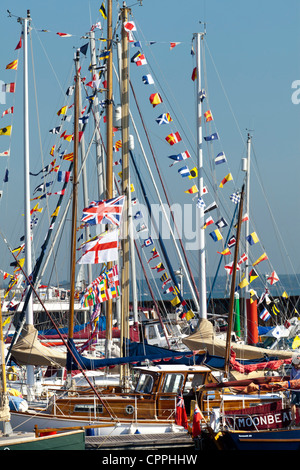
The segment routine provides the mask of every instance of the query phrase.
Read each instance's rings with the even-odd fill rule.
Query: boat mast
[[[32,272],[32,261],[31,238],[30,217],[31,219],[30,210],[30,179],[29,174],[30,170],[29,159],[29,114],[28,107],[29,109],[28,100],[28,30],[30,23],[30,10],[27,10],[27,17],[19,20],[23,25],[23,55],[24,59],[23,70],[24,110],[24,176],[25,198],[24,205],[25,203],[25,236],[26,258],[26,271],[30,276]],[[34,365],[27,365],[27,396],[28,402],[34,398]],[[33,298],[30,294],[26,311],[26,325],[33,325]]]
[[[123,230],[122,239],[123,264],[122,271],[122,290],[121,323],[121,329],[120,348],[124,356],[126,356],[126,344],[129,339],[129,258],[130,254],[129,237],[129,211],[130,189],[129,164],[129,78],[128,55],[128,41],[127,34],[123,26],[127,21],[129,10],[126,6],[124,1],[121,11],[121,25],[122,35],[121,40],[122,44],[121,59],[121,110],[122,152],[122,193],[125,197],[123,212],[123,222],[122,226]],[[122,368],[122,375],[121,379],[126,380],[128,369],[128,364],[124,364]]]
[[[201,198],[203,191],[203,163],[202,140],[202,126],[201,122],[202,112],[201,87],[201,40],[203,40],[205,33],[198,33],[195,35],[196,39],[196,53],[197,75],[197,148],[198,170],[198,174],[199,198]],[[206,282],[206,271],[205,248],[205,231],[200,229],[198,230],[199,244],[199,316],[202,320],[207,318]],[[199,227],[203,226],[204,222],[204,209],[201,205],[197,210],[199,217]]]
[[[107,134],[107,143],[106,147],[107,157],[106,180],[106,195],[107,199],[113,198],[113,90],[112,61],[113,57],[112,50],[112,0],[107,0],[107,52],[109,50],[107,62],[107,80],[106,103]],[[111,357],[112,337],[112,299],[108,299],[106,303],[106,343],[105,352],[107,358]],[[107,265],[108,270],[112,268],[112,262],[108,262]]]
[[[230,356],[231,342],[231,336],[233,320],[234,297],[235,291],[236,276],[239,245],[241,227],[242,213],[243,209],[244,189],[244,184],[241,193],[240,204],[239,208],[237,230],[236,237],[236,241],[233,265],[232,272],[231,289],[230,298],[230,302],[228,316],[228,321],[226,342],[225,357],[225,364],[224,368],[225,372],[225,376],[228,377],[229,373]]]
[[[251,137],[248,132],[247,141],[247,157],[245,160],[243,167],[244,171],[246,171],[246,192],[245,190],[246,196],[246,206],[245,211],[248,215],[245,221],[245,230],[246,236],[249,235],[249,222],[250,200],[250,163],[251,141]],[[244,338],[246,341],[247,335],[248,337],[247,330],[247,299],[249,296],[249,290],[248,286],[245,287],[244,310]],[[245,278],[249,280],[249,267],[246,261],[245,274]],[[247,242],[245,248],[245,253],[248,260],[248,253],[249,251]]]
[[[6,369],[5,364],[5,354],[4,343],[2,314],[1,299],[0,300],[0,337],[1,349],[0,353],[1,363],[1,378],[0,383],[1,387],[0,404],[0,421],[1,425],[0,430],[4,435],[8,435],[12,433],[12,428],[10,422],[10,418],[9,399],[7,391]]]
[[[73,340],[74,328],[74,304],[75,284],[76,280],[75,277],[76,255],[76,231],[77,209],[78,187],[78,152],[79,130],[79,90],[80,84],[79,61],[79,50],[76,50],[75,67],[76,72],[75,79],[75,95],[74,118],[74,138],[73,161],[73,176],[72,215],[71,238],[71,248],[70,271],[70,293],[69,316],[68,338]]]

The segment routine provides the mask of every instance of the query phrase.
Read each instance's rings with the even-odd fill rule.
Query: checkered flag
[[[240,200],[240,194],[236,193],[233,193],[230,197],[230,199],[233,203],[238,204]]]

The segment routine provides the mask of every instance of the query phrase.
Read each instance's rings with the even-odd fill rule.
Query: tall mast
[[[107,144],[106,148],[107,154],[106,183],[106,195],[107,199],[111,199],[113,196],[113,87],[112,64],[113,55],[112,52],[112,0],[107,0],[107,50],[109,51],[107,63],[107,78],[106,107],[107,129]],[[112,333],[112,299],[109,299],[106,303],[106,357],[111,357]],[[108,270],[112,268],[112,262],[108,262],[107,265]]]
[[[236,241],[234,257],[232,275],[231,285],[230,302],[228,316],[227,336],[226,340],[225,359],[225,365],[224,367],[226,376],[228,377],[229,373],[230,354],[231,342],[231,336],[233,320],[234,297],[235,291],[236,275],[236,271],[238,256],[239,244],[240,238],[241,224],[243,208],[244,190],[244,185],[242,188],[240,202],[238,217],[237,231],[236,236]]]
[[[73,162],[73,176],[72,215],[71,238],[71,248],[70,271],[70,293],[69,316],[69,327],[68,335],[69,339],[73,339],[74,327],[74,301],[75,285],[76,247],[76,231],[77,209],[78,187],[78,152],[79,130],[79,89],[80,85],[79,62],[79,50],[76,50],[75,67],[76,72],[75,81],[75,96],[74,119],[74,139]]]
[[[121,107],[122,111],[121,115],[122,141],[122,193],[125,197],[123,212],[123,222],[122,226],[123,230],[122,239],[123,264],[122,271],[122,303],[121,326],[121,350],[126,357],[126,344],[129,337],[129,255],[129,209],[130,189],[129,166],[129,78],[128,55],[128,41],[127,34],[123,26],[127,21],[129,9],[126,7],[124,2],[121,11],[122,48],[121,55]],[[123,368],[124,380],[126,380],[128,364]]]
[[[246,196],[246,206],[245,211],[248,215],[245,222],[245,232],[247,237],[249,234],[249,222],[250,200],[250,163],[251,141],[251,137],[248,132],[247,141],[247,157],[244,165],[243,166],[244,171],[246,171],[246,192],[245,190]],[[247,285],[245,288],[245,293],[246,293],[244,301],[244,338],[247,339],[247,318],[246,320],[247,304],[246,306],[248,295],[249,289]],[[249,277],[249,267],[246,261],[245,274],[245,278],[248,279]],[[245,253],[248,260],[248,253],[249,251],[247,242],[245,248]]]
[[[28,107],[29,109],[28,100],[28,30],[30,23],[30,10],[27,10],[27,17],[22,19],[23,25],[23,55],[24,59],[23,70],[24,104],[24,166],[25,206],[25,236],[26,258],[26,271],[29,276],[32,272],[32,252],[31,248],[30,209],[30,179],[29,174],[30,170],[29,157],[29,114]],[[30,402],[34,397],[34,369],[33,365],[27,365],[27,397]],[[33,325],[33,299],[31,294],[28,303],[26,313],[26,321],[27,325]]]
[[[199,197],[201,198],[203,191],[203,163],[202,140],[202,126],[201,122],[202,112],[201,87],[201,41],[203,38],[205,33],[196,33],[196,49],[197,71],[197,148],[198,170],[198,175]],[[206,271],[205,248],[205,235],[204,230],[199,229],[197,235],[199,238],[199,316],[202,320],[207,318],[206,282]],[[204,208],[200,206],[197,210],[199,217],[199,228],[204,225]]]

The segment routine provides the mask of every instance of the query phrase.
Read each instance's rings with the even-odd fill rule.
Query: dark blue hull
[[[295,429],[282,429],[278,430],[246,432],[236,431],[226,431],[223,438],[227,443],[228,446],[237,450],[244,450],[248,451],[255,450],[255,451],[262,450],[277,450],[281,451],[290,450],[300,450],[300,428]]]

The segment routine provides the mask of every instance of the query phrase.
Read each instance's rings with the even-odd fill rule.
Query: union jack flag
[[[83,209],[83,213],[81,221],[87,224],[91,225],[111,223],[117,226],[120,226],[121,218],[125,197],[124,195],[118,197],[107,200],[93,201],[88,207]]]

